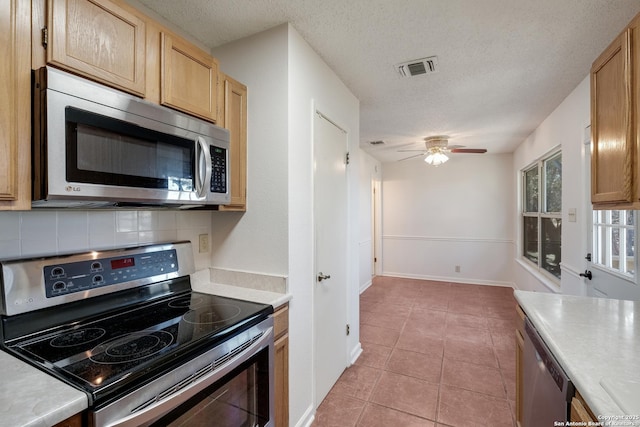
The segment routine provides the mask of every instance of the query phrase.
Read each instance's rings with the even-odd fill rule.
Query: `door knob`
[[[330,279],[331,276],[330,275],[326,275],[321,272],[319,272],[317,277],[317,281],[320,282],[324,281],[322,280]]]
[[[590,280],[592,280],[592,272],[586,269],[584,273],[580,273],[579,276],[584,277],[585,277]]]

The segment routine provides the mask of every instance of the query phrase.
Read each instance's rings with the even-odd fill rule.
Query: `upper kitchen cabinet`
[[[221,206],[220,210],[231,211],[246,211],[247,153],[247,89],[245,85],[221,73],[220,80],[223,84],[220,103],[223,108],[218,124],[224,127],[230,131],[230,168],[231,200],[229,205]]]
[[[48,63],[139,96],[145,96],[145,21],[129,10],[109,0],[47,0],[47,28],[42,38],[46,49],[46,59]]]
[[[639,32],[640,14],[630,24],[593,63],[591,70],[591,121],[592,143],[591,174],[591,200],[595,208],[610,209],[640,209],[640,152],[637,147],[640,141],[637,125],[638,121],[638,92],[640,88],[639,70],[640,44]]]
[[[2,60],[0,64],[0,131],[0,210],[10,209],[21,210],[30,209],[31,198],[30,181],[30,76],[31,58],[30,54],[31,34],[31,9],[30,2],[22,0],[0,0],[0,53]]]
[[[161,74],[160,103],[215,123],[218,115],[217,106],[218,88],[217,79],[219,66],[217,60],[205,52],[178,37],[167,32],[162,32],[160,36],[161,42]]]

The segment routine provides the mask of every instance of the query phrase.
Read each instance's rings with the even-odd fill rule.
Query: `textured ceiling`
[[[338,75],[360,101],[361,115],[360,146],[381,161],[392,161],[408,156],[396,150],[400,148],[423,148],[422,139],[429,135],[446,134],[451,136],[450,143],[475,148],[487,148],[490,153],[512,152],[588,74],[591,63],[640,10],[639,0],[273,0],[137,0],[208,47],[213,48],[289,21]],[[438,56],[438,73],[403,79],[394,68],[395,64],[429,56]],[[383,139],[385,145],[373,147],[368,142]]]

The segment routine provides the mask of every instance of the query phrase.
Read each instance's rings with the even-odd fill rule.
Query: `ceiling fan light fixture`
[[[424,160],[427,164],[434,166],[438,166],[443,164],[449,160],[449,158],[447,155],[440,151],[433,151],[428,154]]]

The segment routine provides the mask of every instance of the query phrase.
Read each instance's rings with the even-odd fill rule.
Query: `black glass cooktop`
[[[50,370],[94,395],[101,389],[117,387],[119,383],[128,383],[147,375],[162,365],[179,363],[180,358],[190,356],[200,351],[211,348],[238,332],[264,320],[273,310],[271,306],[195,292],[189,292],[163,300],[139,305],[131,309],[96,320],[76,323],[70,328],[14,343],[10,348],[22,356]]]

